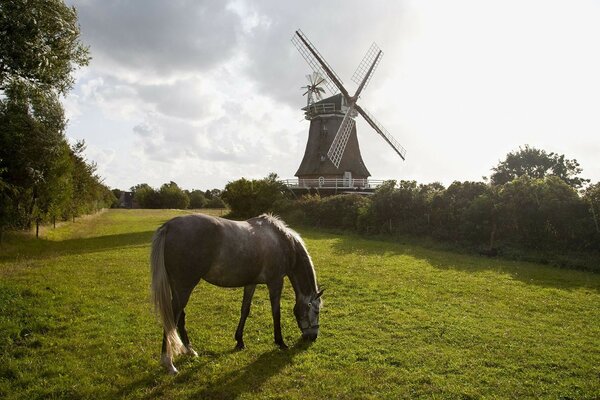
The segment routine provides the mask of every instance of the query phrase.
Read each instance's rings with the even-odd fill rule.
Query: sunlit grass
[[[155,228],[181,211],[147,210],[114,210],[44,231],[43,240],[12,234],[0,250],[0,397],[24,398],[259,398],[600,398],[600,275],[537,265],[476,257],[313,230],[300,230],[313,257],[321,286],[326,288],[320,338],[309,347],[297,342],[300,335],[292,315],[293,293],[288,283],[284,291],[282,323],[290,351],[279,351],[273,344],[270,308],[266,289],[257,290],[246,329],[246,351],[232,352],[242,293],[241,289],[221,289],[202,282],[193,294],[186,314],[190,336],[200,356],[195,359],[180,357],[175,362],[181,373],[174,377],[166,376],[158,363],[161,333],[148,301],[149,274],[148,259],[150,239]]]

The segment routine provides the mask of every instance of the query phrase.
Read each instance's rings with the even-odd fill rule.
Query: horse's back
[[[275,276],[281,275],[285,265],[285,256],[280,237],[270,224],[256,224],[245,221],[239,222],[198,214],[175,217],[164,225],[167,231],[165,243],[165,263],[171,279],[176,285],[194,287],[202,278],[218,286],[242,286],[253,283],[264,283]]]

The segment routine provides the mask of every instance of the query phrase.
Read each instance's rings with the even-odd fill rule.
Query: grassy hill
[[[283,334],[291,349],[282,352],[273,345],[270,309],[266,288],[257,289],[245,334],[246,350],[234,353],[234,332],[237,325],[243,290],[218,288],[203,282],[196,289],[187,308],[187,326],[199,358],[178,357],[175,362],[181,373],[174,377],[167,376],[159,365],[161,330],[149,304],[149,244],[153,231],[164,221],[182,212],[159,210],[111,210],[43,233],[44,240],[36,240],[27,235],[11,235],[0,249],[0,397],[5,398],[266,398],[463,398],[600,398],[600,275],[533,264],[461,255],[418,247],[304,229],[300,231],[314,260],[320,285],[326,288],[319,340],[309,346],[298,341],[300,334],[292,313],[294,295],[288,281],[284,291],[282,309]]]

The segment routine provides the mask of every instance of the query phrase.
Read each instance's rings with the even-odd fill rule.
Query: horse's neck
[[[297,297],[309,297],[317,292],[317,287],[315,273],[309,258],[304,249],[298,256],[300,259],[296,260],[295,265],[288,272],[288,276]]]

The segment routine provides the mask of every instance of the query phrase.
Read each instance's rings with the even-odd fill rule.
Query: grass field
[[[199,353],[199,358],[178,357],[175,362],[181,373],[168,377],[159,365],[161,330],[149,303],[149,244],[153,231],[163,221],[181,212],[152,210],[113,210],[44,231],[42,241],[26,235],[11,235],[0,249],[0,398],[194,398],[227,399],[269,398],[326,399],[432,398],[437,399],[501,398],[600,399],[600,274],[556,269],[540,265],[461,255],[404,244],[368,240],[355,236],[300,229],[314,260],[320,285],[326,288],[319,340],[308,346],[298,341],[300,334],[292,314],[294,294],[287,281],[282,306],[283,333],[290,349],[282,352],[272,344],[272,327],[267,290],[258,288],[246,329],[246,351],[234,352],[234,336],[242,294],[242,289],[221,289],[202,282],[192,296],[186,315],[191,339]]]

